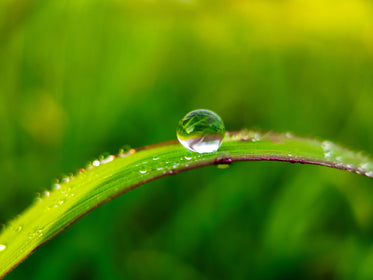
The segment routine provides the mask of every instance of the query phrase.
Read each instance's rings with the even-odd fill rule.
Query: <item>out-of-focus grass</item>
[[[35,193],[49,187],[51,178],[84,166],[86,162],[104,151],[115,152],[124,144],[139,146],[175,138],[176,122],[189,110],[197,108],[213,109],[222,116],[228,130],[250,127],[279,131],[293,131],[300,135],[325,137],[372,154],[373,55],[372,4],[368,1],[124,1],[109,0],[23,1],[7,0],[0,3],[0,152],[0,223],[5,223],[30,204]],[[154,182],[148,187],[136,190],[94,211],[41,249],[9,275],[8,279],[123,279],[165,279],[168,272],[189,279],[372,279],[373,188],[370,180],[353,174],[307,166],[265,163],[240,163],[225,171],[210,167]]]

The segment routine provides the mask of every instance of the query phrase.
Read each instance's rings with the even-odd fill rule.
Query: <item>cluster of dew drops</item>
[[[46,211],[57,209],[66,202],[67,199],[76,196],[71,187],[68,187],[67,183],[74,179],[78,174],[83,174],[87,171],[104,164],[108,163],[112,161],[118,157],[125,157],[134,153],[135,153],[135,149],[131,149],[130,145],[125,145],[120,149],[118,154],[113,155],[106,153],[101,155],[96,159],[88,163],[86,167],[80,169],[69,175],[63,175],[55,179],[52,185],[50,190],[46,190],[41,193],[37,193],[35,200],[37,204],[38,203],[45,201],[55,192],[59,192],[63,195],[62,198],[57,201],[52,201],[51,199],[51,204],[46,207]],[[42,238],[44,235],[44,227],[35,227],[28,235],[29,240],[36,238]],[[21,233],[23,230],[23,225],[19,224],[15,225],[11,222],[9,226],[14,233]],[[0,242],[0,253],[7,249],[7,244]],[[6,226],[4,224],[1,229],[4,230]]]
[[[179,159],[178,163],[173,163],[166,160],[162,160],[159,156],[154,155],[150,161],[159,161],[159,167],[155,169],[148,169],[147,166],[151,166],[148,161],[135,164],[135,169],[131,172],[138,172],[139,176],[144,176],[154,171],[163,174],[175,174],[182,163],[184,168],[190,165],[184,161],[189,161],[193,158],[200,158],[203,153],[215,152],[219,149],[225,134],[225,129],[221,118],[215,113],[211,111],[203,109],[199,109],[190,112],[181,119],[177,128],[177,136],[180,143],[191,152]],[[88,164],[86,168],[82,168],[73,173],[68,176],[63,175],[56,179],[52,185],[51,190],[46,190],[41,193],[37,193],[36,202],[46,201],[50,198],[51,194],[57,191],[64,195],[62,199],[57,200],[50,200],[51,204],[46,207],[46,211],[57,209],[66,202],[67,198],[75,196],[73,189],[66,184],[75,178],[77,175],[84,174],[86,171],[113,161],[116,157],[125,157],[137,151],[126,144],[120,149],[118,154],[114,155],[110,154],[103,154]],[[44,228],[40,227],[36,227],[28,235],[28,239],[38,238],[42,238],[44,234]],[[23,225],[18,225],[14,226],[10,225],[15,233],[19,233],[23,231]],[[216,165],[220,168],[226,168],[231,163],[222,158],[221,164]],[[0,241],[0,252],[4,251],[8,246]]]
[[[321,143],[321,147],[324,153],[324,158],[328,161],[333,162],[337,168],[344,169],[348,171],[367,176],[368,177],[373,177],[373,166],[370,160],[365,156],[360,153],[354,153],[346,150],[334,143],[329,141],[324,141]],[[352,159],[358,159],[359,164],[354,163]]]

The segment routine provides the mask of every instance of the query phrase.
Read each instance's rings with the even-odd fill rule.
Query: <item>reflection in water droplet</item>
[[[177,137],[180,143],[186,148],[193,151],[200,153],[207,153],[217,151],[221,144],[225,134],[225,130],[223,122],[221,118],[215,113],[211,111],[203,109],[199,109],[190,112],[182,118],[179,122],[177,129]]]
[[[4,251],[7,247],[5,244],[0,244],[0,252]]]
[[[184,158],[187,160],[191,160],[193,158],[191,157],[185,156]]]
[[[141,175],[142,174],[146,174],[148,172],[145,170],[140,170]]]
[[[100,161],[99,160],[96,160],[92,161],[92,166],[95,167],[99,166],[100,165]]]

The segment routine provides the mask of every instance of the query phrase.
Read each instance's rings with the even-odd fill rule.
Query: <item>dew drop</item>
[[[0,244],[0,252],[4,251],[7,247],[5,244]]]
[[[44,191],[43,193],[43,197],[49,197],[50,196],[50,192],[48,191]]]
[[[101,155],[100,154],[99,159],[101,164],[105,164],[114,160],[115,158],[115,156],[108,153],[105,153]]]
[[[155,156],[153,156],[153,160],[155,161],[159,159],[159,157]]]
[[[99,166],[100,165],[100,161],[99,160],[96,160],[92,161],[92,166],[95,167]]]
[[[120,148],[118,153],[118,157],[125,157],[132,154],[136,152],[136,150],[131,148],[129,145],[124,145],[123,147],[122,145],[122,148]]]
[[[141,175],[142,174],[146,174],[148,172],[145,170],[140,170]]]
[[[61,188],[61,185],[57,183],[56,183],[52,185],[52,189],[57,190]]]
[[[119,150],[119,154],[124,154],[128,153],[131,149],[131,146],[129,145],[126,145],[122,146]]]
[[[191,160],[193,158],[191,157],[185,156],[184,158],[187,160]]]
[[[206,153],[213,152],[218,150],[221,144],[225,134],[225,130],[223,122],[221,118],[215,113],[211,111],[203,109],[199,109],[190,112],[187,114],[179,121],[177,129],[177,137],[180,143],[186,148],[193,151],[200,153]]]

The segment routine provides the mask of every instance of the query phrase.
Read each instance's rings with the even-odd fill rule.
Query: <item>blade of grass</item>
[[[187,150],[175,140],[141,148],[116,155],[112,155],[93,161],[87,169],[72,177],[67,177],[54,185],[54,190],[45,192],[43,196],[37,198],[35,203],[17,218],[9,223],[0,236],[0,279],[40,246],[84,215],[100,205],[136,187],[161,177],[212,164],[229,164],[234,161],[267,160],[314,164],[336,168],[353,172],[373,178],[373,163],[372,159],[344,148],[328,141],[320,141],[296,137],[289,134],[280,134],[271,132],[263,133],[252,131],[228,132],[225,139],[218,152],[200,154]]]

